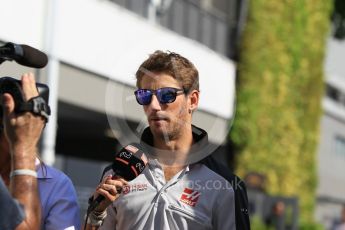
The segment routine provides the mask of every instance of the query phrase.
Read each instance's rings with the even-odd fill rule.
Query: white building
[[[157,49],[174,51],[190,59],[198,68],[200,75],[201,97],[199,109],[195,114],[194,123],[206,129],[209,133],[210,140],[215,147],[222,145],[227,137],[234,108],[235,63],[227,57],[233,52],[231,48],[236,38],[236,1],[211,1],[175,0],[171,1],[129,0],[115,1],[97,0],[0,0],[2,11],[0,15],[0,43],[12,42],[29,45],[45,52],[50,57],[48,66],[39,71],[8,62],[3,63],[0,67],[0,76],[20,77],[21,72],[35,71],[38,81],[49,84],[50,90],[50,104],[53,112],[42,139],[42,157],[46,163],[53,164],[65,172],[73,179],[84,210],[86,203],[86,199],[94,188],[104,167],[112,158],[121,145],[132,137],[138,136],[145,124],[141,107],[137,105],[133,95],[135,87],[135,72],[141,62]],[[234,14],[220,13],[222,9],[228,11],[232,10]],[[217,6],[219,10],[215,13]]]
[[[345,40],[341,41],[330,38],[327,45],[325,65],[326,85],[326,94],[323,100],[324,113],[321,122],[320,140],[318,158],[318,181],[316,213],[316,218],[325,225],[328,230],[331,227],[335,218],[340,218],[341,209],[345,202],[345,67],[344,63],[345,57]]]

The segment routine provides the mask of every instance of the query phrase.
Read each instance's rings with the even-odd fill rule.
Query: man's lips
[[[168,121],[169,120],[167,116],[151,116],[150,115],[149,120],[154,121]]]

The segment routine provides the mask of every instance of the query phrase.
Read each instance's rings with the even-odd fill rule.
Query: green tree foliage
[[[323,63],[325,43],[329,27],[332,1],[317,0],[313,1],[305,0],[289,0],[277,1],[255,0],[249,2],[248,17],[242,40],[240,51],[239,73],[237,81],[237,108],[235,120],[231,135],[231,139],[234,144],[237,155],[237,172],[242,176],[249,172],[258,172],[267,176],[267,190],[270,194],[290,196],[298,196],[302,220],[308,222],[312,222],[315,196],[316,180],[316,149],[319,136],[319,122],[322,110],[321,105],[321,100],[323,93]]]

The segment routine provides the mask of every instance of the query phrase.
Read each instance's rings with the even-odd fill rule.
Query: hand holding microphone
[[[112,202],[118,197],[122,190],[123,186],[127,184],[127,181],[130,181],[136,178],[139,174],[143,172],[145,168],[147,163],[147,159],[145,155],[138,144],[130,144],[120,150],[120,152],[116,154],[115,159],[112,165],[113,175],[104,178],[101,183],[97,188],[96,193],[99,194],[90,204],[88,208],[87,213],[91,212],[97,208],[97,212],[104,211],[108,205]]]
[[[107,207],[108,206],[119,197],[122,191],[123,186],[128,185],[127,181],[120,177],[114,176],[108,175],[110,176],[106,176],[98,186],[95,193],[99,195],[98,196],[96,195],[96,199],[100,200],[97,206],[88,206],[90,207],[94,207],[93,209],[98,212],[100,212],[104,211]]]

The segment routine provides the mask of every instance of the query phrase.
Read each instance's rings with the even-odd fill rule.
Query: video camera
[[[30,111],[37,115],[41,115],[48,120],[48,118],[51,112],[48,104],[47,103],[49,99],[49,88],[47,85],[40,83],[35,83],[39,93],[38,97],[33,98],[26,102],[24,99],[23,92],[21,85],[21,81],[10,77],[2,77],[0,80],[0,94],[8,93],[11,94],[14,99],[15,103],[15,112],[18,113],[28,111]],[[0,116],[2,118],[2,107],[1,105]]]
[[[39,115],[43,117],[48,121],[48,118],[51,112],[48,104],[49,98],[49,88],[47,85],[40,83],[36,83],[37,91],[38,89],[39,96],[30,99],[26,102],[24,97],[23,92],[21,85],[21,81],[11,77],[6,76],[0,78],[0,94],[8,93],[11,94],[14,99],[15,103],[15,112],[18,113],[25,112],[29,111],[36,115]],[[10,61],[14,60],[19,64],[31,67],[38,68],[43,68],[47,64],[48,60],[46,55],[40,51],[29,46],[25,45],[19,45],[12,43],[8,43],[1,47],[0,48],[0,64],[4,61]],[[0,101],[0,117],[2,117],[3,109]]]

